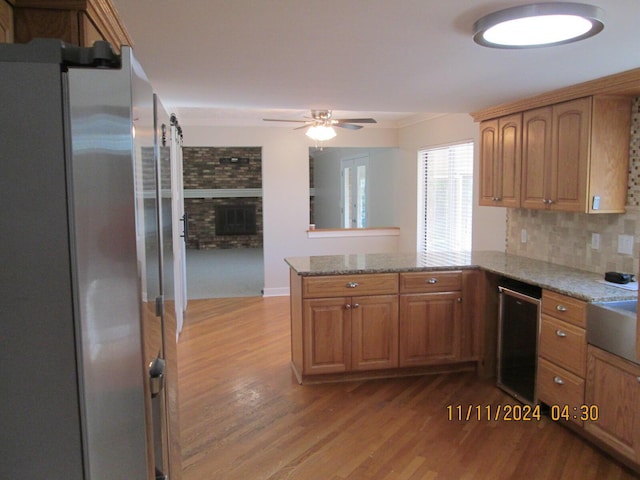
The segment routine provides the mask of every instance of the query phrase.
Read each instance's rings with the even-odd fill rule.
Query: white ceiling
[[[334,109],[334,117],[375,116],[382,126],[407,124],[434,114],[470,112],[640,66],[640,0],[584,0],[605,10],[605,29],[597,36],[582,42],[557,47],[526,50],[503,50],[480,47],[471,40],[473,22],[489,12],[532,2],[479,0],[112,0],[134,42],[134,51],[168,111],[177,113],[181,125],[241,125],[296,126],[261,122],[261,118],[303,118],[312,109]]]

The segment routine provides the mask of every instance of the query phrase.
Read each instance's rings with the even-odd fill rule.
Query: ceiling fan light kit
[[[313,125],[307,129],[306,135],[310,138],[316,141],[324,141],[329,140],[333,138],[337,135],[334,128],[330,126],[320,125]]]
[[[371,118],[333,119],[331,110],[312,110],[312,116],[310,120],[284,119],[263,119],[263,121],[288,122],[297,123],[305,123],[296,129],[309,127],[305,135],[316,141],[324,141],[332,139],[336,136],[336,132],[333,127],[339,127],[354,130],[363,129],[362,125],[356,125],[359,123],[377,123],[375,119]]]
[[[480,45],[495,48],[518,49],[560,45],[585,39],[595,35],[604,29],[603,19],[604,11],[599,7],[585,4],[564,2],[551,2],[518,6],[495,12],[480,18],[474,25],[474,41]]]

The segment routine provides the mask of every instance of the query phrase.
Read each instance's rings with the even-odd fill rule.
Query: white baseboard
[[[288,296],[290,295],[290,288],[288,287],[279,287],[277,288],[264,288],[263,291],[263,297]]]

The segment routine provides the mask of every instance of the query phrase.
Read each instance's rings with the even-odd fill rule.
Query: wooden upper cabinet
[[[480,195],[479,204],[485,206],[520,207],[521,167],[521,146],[522,114],[518,113],[497,119],[482,122],[480,128],[480,140],[481,144],[480,157]]]
[[[523,116],[522,165],[522,208],[537,209],[546,208],[546,200],[550,195],[549,179],[548,178],[550,169],[548,165],[551,154],[552,108],[546,107],[524,112]]]
[[[34,38],[58,38],[68,43],[81,46],[90,46],[97,40],[106,40],[111,44],[114,50],[119,53],[121,45],[132,45],[131,40],[115,9],[109,0],[11,0],[14,6],[14,16],[15,42],[25,43]]]
[[[0,0],[0,43],[12,43],[14,38],[13,15],[13,11],[11,5],[4,0]]]
[[[621,213],[625,211],[628,173],[631,108],[630,100],[625,97],[586,97],[575,100],[524,112],[523,117],[522,162],[522,206],[526,208],[593,213]]]

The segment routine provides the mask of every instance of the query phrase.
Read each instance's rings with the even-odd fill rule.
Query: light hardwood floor
[[[329,480],[352,479],[408,480],[559,479],[630,479],[638,477],[570,431],[546,418],[530,421],[450,420],[447,406],[489,406],[494,413],[498,406],[518,404],[490,382],[479,380],[471,373],[437,375],[397,379],[304,386],[298,385],[290,369],[289,297],[190,300],[184,331],[178,346],[181,432],[184,480]]]

